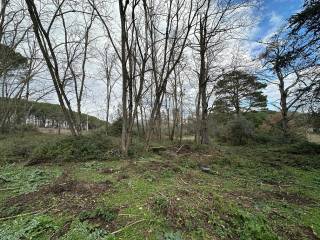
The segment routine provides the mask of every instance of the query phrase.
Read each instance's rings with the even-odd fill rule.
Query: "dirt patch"
[[[243,207],[249,208],[253,207],[255,203],[254,196],[252,196],[252,194],[240,191],[232,191],[234,192],[229,192],[225,194],[225,196],[236,201],[236,202],[240,202]]]
[[[66,192],[69,192],[73,194],[82,195],[93,195],[98,194],[107,190],[110,185],[110,182],[100,183],[92,183],[80,182],[72,180],[61,183],[55,184],[54,184],[39,190],[41,192],[45,194],[49,194],[52,193],[56,195],[61,195]]]
[[[88,211],[84,211],[80,213],[79,217],[81,221],[87,221],[91,223],[95,226],[98,226],[111,232],[115,230],[117,226],[116,220],[118,216],[120,209],[121,208],[102,208],[100,207],[93,210]]]
[[[178,165],[175,164],[171,162],[167,161],[159,162],[161,161],[151,161],[146,164],[144,164],[145,169],[147,169],[156,172],[160,172],[164,170],[171,170],[176,173],[181,172],[181,170]]]
[[[281,192],[265,192],[261,193],[260,197],[264,199],[274,199],[282,201],[285,201],[291,204],[302,205],[310,205],[315,203],[315,200],[306,196],[301,195],[297,193]]]
[[[121,181],[122,180],[130,178],[129,177],[129,175],[125,173],[120,173],[117,177],[117,181]]]
[[[307,239],[314,240],[320,240],[320,239],[315,233],[311,227],[301,226],[300,227],[300,228],[304,234],[309,238]]]
[[[111,168],[103,168],[105,169],[100,169],[99,172],[105,174],[111,174],[115,172],[115,170]]]
[[[176,147],[177,150],[176,151],[177,154],[187,154],[192,153],[192,149],[190,145],[181,145],[180,147]]]
[[[255,192],[236,191],[232,191],[234,192],[229,192],[225,195],[230,198],[234,199],[241,202],[242,205],[246,207],[253,207],[254,205],[257,201],[266,200],[270,200],[285,201],[291,204],[302,205],[300,206],[311,205],[317,202],[313,199],[306,196],[299,195],[298,193],[292,193],[280,191],[275,191]]]
[[[66,211],[72,214],[76,214],[83,210],[94,208],[97,204],[95,200],[99,194],[109,191],[112,187],[112,183],[108,181],[100,183],[91,183],[73,180],[66,174],[61,175],[54,183],[42,187],[36,191],[9,198],[4,204],[3,208],[10,207],[19,208],[20,211],[32,211],[49,208],[53,206],[55,207],[51,210],[57,212]]]
[[[316,234],[311,227],[303,226],[295,226],[297,225],[285,226],[277,225],[275,229],[277,234],[285,239],[296,240],[306,239],[315,240],[320,240],[320,239]]]

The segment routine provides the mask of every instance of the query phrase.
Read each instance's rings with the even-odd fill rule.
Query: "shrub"
[[[282,133],[278,131],[259,131],[254,134],[254,140],[256,143],[263,144],[279,144],[288,143],[289,140],[284,138]]]
[[[100,218],[107,222],[111,222],[115,220],[117,218],[118,214],[118,210],[117,209],[113,209],[101,207],[93,210],[89,210],[81,212],[79,216],[79,219],[82,221],[89,219]]]
[[[182,240],[183,238],[181,233],[179,232],[175,232],[169,231],[171,232],[165,232],[158,236],[157,239],[160,240]]]
[[[28,134],[16,134],[6,135],[1,138],[0,139],[0,160],[6,162],[17,162],[25,160],[29,158],[32,154],[33,149],[34,149],[38,146],[40,142],[45,142],[48,138],[49,137],[38,133],[31,133],[31,132]]]
[[[212,147],[212,146],[204,144],[197,144],[193,143],[191,146],[191,151],[193,151],[203,153],[205,154],[209,152]]]
[[[112,141],[111,138],[100,132],[96,132],[91,134],[74,137],[70,136],[59,139],[52,141],[45,142],[34,149],[30,157],[30,161],[34,161],[36,162],[40,161],[53,160],[69,160],[73,161],[80,160],[78,161],[91,160],[102,160],[106,159],[108,154],[111,149],[115,146]]]
[[[290,147],[285,151],[289,153],[296,154],[316,155],[320,154],[320,145],[315,143],[312,143],[305,141],[290,145]]]
[[[227,141],[235,145],[241,145],[245,144],[251,139],[252,139],[254,131],[254,127],[252,123],[242,116],[236,116],[236,117],[228,122],[225,128],[224,137]]]
[[[116,121],[109,125],[107,131],[108,135],[113,136],[121,136],[122,130],[122,118],[117,119]]]
[[[272,128],[274,129],[267,130],[263,130],[261,129],[255,132],[254,137],[255,142],[261,144],[290,144],[303,141],[306,141],[306,136],[300,131],[296,129],[291,129],[288,134],[287,136],[284,136],[282,131],[278,128]]]
[[[133,141],[128,150],[128,156],[133,157],[131,158],[141,156],[141,154],[145,154],[145,143],[139,139],[137,138],[135,139],[133,139]]]

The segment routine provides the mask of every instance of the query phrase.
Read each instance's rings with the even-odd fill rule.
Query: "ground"
[[[222,239],[320,239],[320,155],[295,150],[296,145],[254,145],[239,147],[215,144],[208,147],[191,147],[186,144],[181,147],[177,145],[167,145],[164,149],[132,158],[98,161],[46,162],[30,166],[23,162],[2,164],[0,172],[0,239]]]

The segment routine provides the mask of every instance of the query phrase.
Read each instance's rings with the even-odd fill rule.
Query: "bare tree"
[[[108,43],[104,48],[104,50],[100,53],[101,57],[101,61],[102,75],[103,76],[102,81],[104,84],[106,88],[106,124],[107,128],[110,123],[110,112],[111,98],[113,93],[113,89],[117,81],[120,77],[120,75],[118,67],[119,62],[117,57],[111,46]]]
[[[154,87],[154,100],[152,104],[152,109],[150,114],[149,127],[146,145],[148,149],[149,143],[157,119],[161,120],[160,110],[167,87],[168,80],[179,62],[187,45],[189,35],[193,27],[197,14],[203,3],[201,2],[173,0],[163,1],[166,5],[165,9],[161,10],[165,12],[155,12],[156,8],[160,7],[159,5],[155,6],[156,5],[155,1],[151,1],[150,10],[148,14],[148,21],[150,22],[148,31],[149,33],[151,44],[151,55],[152,75],[152,79]],[[164,22],[166,27],[163,30],[158,28],[162,16],[165,16]]]
[[[207,93],[208,82],[210,81],[210,69],[215,67],[211,65],[217,62],[223,49],[223,45],[229,40],[234,38],[234,33],[241,28],[247,27],[250,23],[238,12],[247,9],[253,6],[253,1],[247,0],[240,1],[230,0],[206,0],[204,5],[197,15],[197,24],[194,33],[194,43],[192,47],[197,54],[198,52],[199,69],[196,70],[198,77],[198,92],[196,108],[196,119],[197,119],[195,139],[197,143],[205,144],[209,144],[208,129],[208,103],[209,97]]]
[[[84,83],[86,76],[86,70],[85,68],[88,56],[87,57],[88,46],[90,41],[89,34],[94,18],[90,5],[83,4],[73,4],[73,2],[68,2],[64,0],[52,0],[51,4],[48,3],[48,11],[40,14],[34,1],[26,0],[28,10],[33,26],[34,33],[51,77],[60,105],[70,129],[71,133],[75,136],[80,134],[81,130],[81,104],[84,87]],[[74,93],[76,97],[78,116],[77,118],[72,109],[71,101],[67,91],[68,85],[73,78]],[[68,15],[68,20],[72,19],[72,14],[77,17],[81,12],[84,17],[84,28],[79,28],[79,22],[72,22],[67,25],[66,15]],[[53,33],[54,29],[62,29],[64,37],[61,42]],[[79,74],[75,72],[75,65],[81,69]],[[89,20],[84,16],[89,15]],[[44,18],[49,19],[49,21],[45,21]],[[60,24],[60,28],[56,27]],[[76,30],[82,31],[77,32]]]

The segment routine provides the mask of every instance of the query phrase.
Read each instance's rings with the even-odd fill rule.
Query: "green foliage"
[[[145,143],[138,138],[136,139],[134,139],[132,143],[129,147],[128,152],[128,157],[129,155],[132,159],[132,157],[136,157],[140,156],[146,152],[145,149]]]
[[[162,196],[160,196],[156,197],[153,201],[153,206],[155,210],[161,212],[165,212],[167,209],[169,203],[167,198],[166,198]]]
[[[60,239],[63,240],[101,240],[106,239],[106,238],[108,234],[105,230],[98,228],[93,227],[93,226],[86,222],[83,222],[76,220],[74,221],[73,221],[70,227],[70,230]]]
[[[21,218],[8,222],[3,223],[5,224],[0,225],[0,232],[1,240],[29,239],[49,239],[50,234],[51,234],[61,227],[61,224],[51,217],[46,215],[40,215],[27,218]]]
[[[309,41],[309,45],[311,43],[315,44],[316,42],[320,40],[319,37],[320,27],[320,5],[319,1],[309,1],[305,0],[304,8],[298,13],[294,15],[289,19],[289,23],[292,30],[292,34],[296,34],[300,36],[303,40],[305,37]]]
[[[115,145],[109,137],[100,132],[97,132],[92,134],[84,135],[77,137],[70,136],[54,141],[45,142],[34,149],[30,157],[31,161],[55,160],[62,161],[74,161],[97,160],[103,160],[114,156],[109,156],[110,152],[107,152],[111,149],[115,147]]]
[[[0,211],[3,217],[28,212],[30,208],[42,209],[44,202],[39,194],[39,206],[32,206],[33,202],[20,202],[9,207],[1,204],[22,193],[37,190],[36,186],[50,182],[54,183],[55,179],[65,168],[68,172],[69,177],[76,181],[93,184],[108,181],[114,183],[101,195],[80,194],[69,202],[71,198],[67,197],[51,198],[58,203],[52,211],[58,210],[59,214],[53,216],[64,216],[74,221],[72,223],[55,219],[51,221],[39,220],[41,224],[32,224],[32,230],[22,235],[13,235],[26,231],[35,215],[0,222],[0,236],[6,234],[7,239],[32,239],[48,239],[56,233],[64,234],[57,237],[64,240],[84,239],[94,240],[107,239],[143,239],[147,237],[151,239],[248,239],[274,240],[278,239],[302,239],[309,237],[308,234],[319,234],[319,213],[317,204],[320,194],[319,184],[318,157],[316,145],[311,147],[302,142],[278,146],[265,144],[261,145],[239,146],[217,145],[213,148],[209,146],[204,149],[193,146],[189,143],[191,151],[169,159],[166,155],[152,155],[148,157],[126,161],[101,161],[56,163],[26,167],[21,164],[7,165],[0,169],[0,183],[3,188],[18,188],[18,191],[0,192]],[[212,169],[213,174],[203,173],[198,166],[202,162]],[[70,205],[79,200],[80,213],[74,212],[70,215]],[[81,205],[87,199],[89,203],[96,201],[98,206]],[[122,231],[114,235],[109,232],[122,228]],[[79,194],[74,192],[66,192],[65,196]],[[67,137],[60,137],[53,142],[59,142]],[[130,223],[140,220],[145,220],[131,226]],[[110,230],[101,229],[106,225],[110,226]],[[128,178],[122,179],[121,174],[127,174]],[[301,153],[292,152],[298,147]],[[147,175],[155,177],[150,181]],[[177,166],[181,171],[172,170]],[[112,171],[103,171],[112,167]],[[306,233],[304,229],[311,230]]]
[[[247,143],[251,139],[252,139],[254,132],[254,127],[252,123],[242,116],[240,115],[229,121],[226,126],[225,133],[225,137],[227,141],[235,145],[243,145]]]
[[[121,136],[122,130],[122,119],[120,118],[118,119],[108,126],[107,131],[108,135],[115,136]]]
[[[14,49],[3,44],[0,44],[0,77],[6,72],[20,68],[22,68],[26,66],[27,62],[27,58],[21,55],[21,54],[17,52],[16,53]]]
[[[227,73],[225,73],[223,77],[218,80],[215,86],[216,96],[217,94],[216,105],[216,109],[219,110],[224,109],[223,112],[232,109],[237,113],[244,109],[250,110],[251,109],[262,108],[262,109],[266,108],[266,96],[262,94],[262,90],[266,87],[266,84],[259,82],[258,77],[250,73],[238,70],[234,70]]]
[[[179,232],[166,232],[157,237],[158,240],[183,240],[182,234]]]
[[[0,178],[4,181],[3,186],[14,189],[14,193],[23,193],[35,191],[38,187],[49,182],[60,174],[60,171],[56,169],[49,171],[47,169],[31,168],[26,168],[16,164],[6,165],[1,167],[0,174]]]
[[[0,97],[0,114],[3,107],[13,111],[14,109],[14,116],[15,118],[11,120],[10,124],[1,129],[2,133],[9,133],[22,132],[29,129],[31,125],[25,125],[25,118],[27,114],[36,117],[40,122],[40,127],[45,127],[46,120],[50,120],[53,128],[58,128],[58,123],[60,124],[65,121],[65,117],[59,105],[55,104],[40,102],[27,101],[23,99],[8,99]],[[82,126],[86,126],[88,122],[89,129],[97,129],[105,126],[105,122],[93,116],[90,116],[86,114],[81,114],[81,122]],[[72,113],[77,114],[76,111]]]
[[[248,120],[252,122],[256,128],[262,125],[266,120],[269,115],[273,113],[274,112],[268,111],[254,111],[250,112],[247,112],[242,115]]]
[[[254,134],[254,142],[260,144],[281,144],[288,143],[288,139],[284,138],[282,132],[278,131],[256,131]]]
[[[319,155],[320,153],[320,145],[315,143],[311,143],[306,141],[303,141],[289,146],[287,150],[286,150],[288,153],[304,155]]]
[[[107,222],[111,222],[115,220],[116,219],[118,215],[118,211],[115,209],[108,208],[102,207],[100,207],[93,210],[89,210],[81,212],[79,216],[79,218],[82,222],[83,221],[87,219],[100,218]]]
[[[193,143],[191,146],[191,151],[199,152],[203,153],[207,153],[209,151],[210,147],[210,145],[204,144],[197,144]]]
[[[5,162],[16,162],[26,160],[29,158],[32,153],[33,149],[35,149],[39,144],[48,140],[53,137],[51,137],[43,135],[33,132],[26,132],[22,134],[4,135],[0,140],[0,161]]]
[[[268,226],[266,220],[259,216],[255,216],[247,212],[239,211],[232,217],[234,217],[235,223],[237,227],[238,235],[240,236],[240,240],[277,240],[278,238],[272,231]]]

